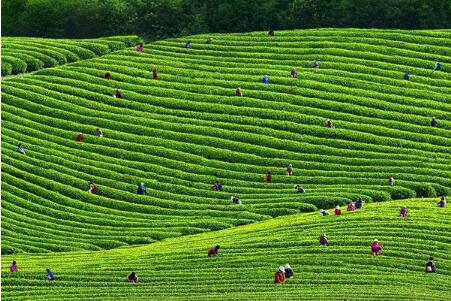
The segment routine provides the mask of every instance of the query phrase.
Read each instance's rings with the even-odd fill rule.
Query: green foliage
[[[285,216],[241,227],[174,238],[144,246],[122,247],[113,250],[101,251],[38,254],[2,255],[2,298],[9,300],[62,300],[74,298],[78,300],[140,300],[149,296],[155,300],[268,300],[290,299],[303,300],[319,299],[330,300],[447,300],[449,294],[451,263],[449,251],[451,230],[443,225],[450,222],[450,208],[436,208],[436,199],[413,199],[407,200],[368,204],[362,209],[351,212],[344,211],[343,215],[323,217],[317,212]],[[275,285],[273,279],[276,268],[287,263],[294,269],[294,277],[287,280],[284,285]],[[382,246],[382,255],[370,256],[370,245],[376,237]],[[429,256],[434,256],[437,273],[425,274],[425,264]],[[207,258],[208,247],[220,245],[218,257]],[[138,284],[127,283],[126,276],[133,271],[138,274]],[[319,236],[326,232],[330,241],[328,246],[319,246]],[[50,268],[55,274],[55,281],[45,281],[45,268]],[[409,207],[409,216],[405,218],[398,217],[400,206]],[[6,270],[13,260],[17,261],[18,273],[10,273]],[[115,240],[101,240],[102,248],[116,245]],[[126,239],[131,243],[141,243],[131,236]]]
[[[27,63],[22,60],[21,59],[10,56],[7,56],[3,55],[2,58],[2,66],[4,62],[5,63],[7,64],[6,66],[7,69],[9,64],[11,67],[11,74],[15,75],[21,73],[25,72],[27,68]],[[8,72],[8,69],[4,71],[7,75]]]
[[[433,186],[425,183],[417,183],[413,184],[408,184],[407,186],[412,189],[415,190],[417,196],[420,197],[433,197],[437,196],[437,194]]]
[[[391,198],[395,200],[408,198],[412,198],[417,196],[416,191],[409,188],[399,186],[395,186],[390,189]]]
[[[18,38],[6,37],[2,39],[2,47],[3,53],[2,58],[2,62],[5,67],[2,67],[2,76],[13,74],[14,75],[26,72],[36,71],[42,69],[73,62],[84,59],[90,59],[95,57],[104,55],[112,51],[120,50],[135,44],[138,39],[136,36],[117,36],[92,40],[60,40],[29,38]],[[11,71],[8,70],[11,66]]]
[[[446,192],[451,185],[449,101],[451,76],[445,72],[431,72],[437,52],[446,63],[448,40],[436,37],[451,35],[446,31],[321,30],[280,31],[271,39],[265,33],[199,35],[147,44],[143,53],[125,47],[125,41],[136,41],[137,37],[115,37],[90,40],[60,40],[29,38],[6,38],[2,40],[7,58],[15,55],[26,63],[33,57],[49,66],[77,61],[64,66],[40,70],[29,76],[5,78],[2,84],[2,203],[3,245],[6,251],[19,253],[100,250],[175,239],[182,235],[214,231],[252,223],[280,216],[331,208],[361,198],[367,203],[417,196],[430,196]],[[87,181],[94,181],[99,189],[97,196],[87,193]],[[147,185],[147,195],[136,195],[136,188],[141,181]],[[413,79],[408,82],[402,80],[400,70],[410,69]],[[214,191],[210,187],[217,178],[223,183],[223,191]],[[321,67],[313,71],[309,66],[313,58],[320,58]],[[269,171],[273,173],[273,183],[263,183],[263,175]],[[429,127],[431,116],[438,116],[440,128]],[[300,73],[297,79],[289,78],[289,72],[294,65]],[[231,205],[231,195],[237,195],[243,203],[239,206]],[[87,137],[82,144],[73,140],[79,131]],[[262,74],[270,75],[270,85],[260,84]],[[324,125],[327,118],[334,119],[335,129],[329,129]],[[294,164],[294,176],[286,176],[287,164]],[[117,87],[124,93],[124,98],[118,99],[112,96]],[[24,144],[26,155],[16,152],[18,143]],[[296,183],[307,189],[305,194],[296,193]],[[192,39],[192,49],[182,48],[186,39]],[[158,80],[151,79],[154,67],[161,73]],[[242,88],[244,97],[234,97],[237,86]],[[97,128],[104,130],[104,138],[94,135]],[[389,177],[396,178],[396,186],[386,184]],[[105,72],[111,72],[111,80],[102,79]],[[210,35],[215,39],[212,44],[204,43]]]
[[[259,30],[332,27],[389,28],[417,29],[450,28],[451,7],[448,0],[419,0],[415,2],[403,0],[380,1],[370,0],[357,1],[351,0],[322,1],[300,0],[263,0],[249,1],[239,0],[217,1],[181,0],[156,0],[150,1],[132,0],[4,0],[2,14],[3,35],[72,38],[85,38],[134,33],[138,33],[152,40],[183,35],[212,32],[243,32]]]
[[[1,65],[1,75],[4,76],[10,75],[12,74],[12,70],[13,68],[12,64],[11,64],[7,62],[2,60]]]

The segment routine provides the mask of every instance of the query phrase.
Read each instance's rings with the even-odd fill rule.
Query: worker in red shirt
[[[342,212],[339,205],[337,205],[335,209],[335,215],[338,216],[342,214]]]
[[[281,267],[279,267],[274,276],[274,283],[279,283],[283,284],[284,283],[286,278],[284,268],[282,265]]]
[[[218,244],[217,246],[211,247],[208,251],[208,257],[213,257],[217,256],[218,252],[218,251],[220,247]]]
[[[78,142],[83,142],[85,138],[83,134],[84,133],[79,132],[81,133],[77,133],[79,134],[77,135],[75,140]]]
[[[153,72],[153,79],[156,80],[158,79],[158,73],[157,69],[154,69]]]
[[[97,191],[97,186],[93,183],[95,182],[90,181],[92,182],[89,182],[88,187],[88,192],[93,194],[97,194],[98,190]]]
[[[272,181],[272,176],[271,172],[269,172],[265,175],[264,179],[265,183],[271,183]]]

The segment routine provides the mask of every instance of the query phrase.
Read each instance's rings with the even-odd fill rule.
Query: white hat
[[[282,266],[281,266],[277,269],[280,271],[285,272],[285,268]]]
[[[324,209],[320,209],[320,212],[324,212]]]
[[[290,265],[288,264],[289,263],[285,264],[284,268],[289,269],[291,269]]]
[[[338,205],[337,204],[336,209],[340,209],[340,206]]]
[[[374,239],[374,242],[379,242],[378,239]]]

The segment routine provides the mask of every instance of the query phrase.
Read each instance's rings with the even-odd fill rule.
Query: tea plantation
[[[199,35],[147,43],[142,53],[123,45],[138,40],[134,37],[56,42],[50,39],[2,38],[2,76],[4,62],[42,60],[45,54],[57,62],[17,72],[40,70],[26,76],[7,76],[2,79],[2,281],[4,300],[162,300],[183,299],[258,300],[273,299],[389,299],[444,300],[450,289],[450,209],[435,208],[440,196],[449,194],[451,186],[451,30],[418,30],[315,29],[311,30],[277,31],[272,38],[265,32]],[[321,218],[318,208],[329,209],[360,198],[365,201],[364,209],[337,217]],[[274,287],[272,278],[276,267],[289,261],[297,274],[283,286]],[[432,276],[424,273],[424,261],[431,255],[437,258],[438,272]],[[384,247],[382,257],[370,257],[369,244],[377,237]],[[206,248],[220,243],[220,256],[207,261]],[[333,244],[321,249],[317,237],[326,230]],[[127,274],[134,269],[141,279],[135,286],[124,281]],[[412,209],[410,218],[399,220],[399,207],[406,204]],[[47,283],[43,274],[48,266],[55,270],[57,281]],[[11,261],[18,260],[19,273],[11,275],[4,272]],[[97,184],[98,194],[87,192],[90,180]],[[136,194],[140,182],[147,186],[146,196]],[[216,179],[223,184],[222,192],[211,189]],[[239,197],[242,205],[231,205],[231,195]],[[267,171],[272,173],[272,183],[263,182]],[[80,131],[86,136],[83,142],[74,141]],[[442,63],[441,71],[433,70],[436,59]],[[287,165],[293,164],[294,174],[287,176]],[[307,193],[297,193],[294,185],[301,185]],[[18,143],[23,145],[26,154],[17,153]],[[319,60],[320,68],[311,68],[312,60]],[[293,67],[298,71],[297,79],[289,76]],[[97,127],[105,133],[102,138],[95,134]],[[265,74],[269,76],[269,84],[260,82]],[[333,120],[334,128],[325,126],[328,119]],[[124,98],[113,97],[118,88]],[[433,116],[438,120],[437,126],[430,126]],[[158,70],[158,79],[153,79],[152,70]],[[239,86],[244,96],[234,95]],[[410,74],[410,80],[402,79],[405,72]],[[395,179],[395,185],[387,184],[390,177]],[[103,79],[108,71],[112,79]],[[183,47],[190,40],[191,48]]]
[[[118,36],[104,38],[83,40],[57,39],[3,37],[1,43],[2,50],[1,63],[1,75],[4,76],[36,71],[43,68],[48,68],[73,62],[84,59],[89,59],[106,54],[112,51],[120,50],[135,44],[139,38],[135,36]]]
[[[436,199],[414,199],[412,200],[369,204],[362,209],[339,216],[322,217],[317,213],[303,213],[230,229],[169,239],[146,246],[121,248],[109,251],[56,253],[33,255],[2,256],[2,265],[7,266],[14,258],[19,263],[18,273],[2,272],[2,287],[4,300],[212,300],[366,300],[448,300],[451,283],[451,230],[449,216],[450,208],[436,208]],[[277,267],[289,262],[295,274],[282,285],[273,284],[273,275]],[[374,238],[378,238],[383,248],[381,256],[371,257],[369,246]],[[426,274],[424,265],[429,256],[434,256],[437,268],[437,273]],[[208,247],[216,244],[222,245],[218,256],[213,258],[206,257]],[[329,235],[330,246],[320,246],[318,242],[319,235],[325,232]],[[405,219],[398,217],[399,207],[404,205],[410,209],[410,215]],[[126,283],[126,277],[132,270],[138,274],[138,283]],[[55,273],[55,280],[51,282],[45,279],[45,268],[51,268]]]

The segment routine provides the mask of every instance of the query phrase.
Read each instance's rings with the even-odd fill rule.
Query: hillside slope
[[[62,253],[31,255],[2,256],[2,297],[6,300],[228,300],[447,300],[451,286],[451,241],[450,208],[436,208],[437,199],[417,199],[371,204],[358,211],[345,213],[339,217],[323,217],[318,213],[305,213],[220,231],[169,239],[146,246],[121,248],[109,251]],[[272,284],[275,268],[289,262],[296,275],[282,286]],[[374,238],[378,238],[383,248],[382,256],[371,257],[369,247]],[[425,274],[424,265],[429,256],[434,256],[437,268],[436,274]],[[222,245],[217,258],[207,258],[207,248],[217,244]],[[19,272],[15,274],[4,272],[11,260],[18,260]],[[125,282],[127,274],[134,270],[140,279],[136,285]],[[326,247],[319,246],[318,237],[325,232],[329,235],[330,245]],[[56,281],[52,282],[46,281],[44,272],[47,267],[55,272]],[[399,208],[406,204],[410,211],[406,219],[398,218]]]
[[[360,197],[369,202],[418,196],[445,195],[451,186],[451,76],[449,72],[451,31],[338,30],[324,29],[277,32],[272,39],[262,32],[242,34],[213,34],[214,42],[206,45],[207,35],[160,41],[146,45],[143,54],[129,49],[64,66],[42,70],[26,77],[5,79],[2,86],[2,253],[109,249],[132,244],[143,244],[169,237],[220,229],[266,219],[276,216],[332,207]],[[98,196],[86,193],[88,181],[94,181],[100,190]],[[147,196],[136,195],[139,182],[147,184]],[[219,192],[210,189],[216,178],[222,182],[223,190]],[[242,200],[242,206],[232,206],[229,199],[234,194]],[[77,132],[83,132],[87,138],[82,144],[74,141]],[[263,183],[263,175],[269,171],[273,174],[273,183]],[[443,71],[432,71],[437,57],[443,64]],[[117,87],[125,94],[123,100],[112,97]],[[308,192],[299,195],[293,187],[298,183]],[[285,175],[288,163],[294,166],[294,176]],[[24,145],[26,156],[15,151],[19,142]],[[298,79],[289,76],[292,66],[298,68]],[[313,59],[319,59],[320,69],[309,68]],[[153,81],[151,70],[158,67],[159,79]],[[438,127],[429,126],[433,115],[439,119]],[[336,128],[326,128],[327,118],[333,119]],[[96,137],[95,130],[99,127],[105,132],[105,137]],[[260,83],[264,74],[269,75],[270,84]],[[403,72],[411,73],[411,81],[402,80]],[[234,96],[237,86],[242,88],[243,97]],[[395,187],[386,184],[389,177],[395,177]],[[187,39],[191,40],[191,50],[183,47]],[[107,71],[113,75],[109,81],[102,78]]]
[[[116,36],[96,39],[55,39],[39,38],[17,37],[2,37],[1,42],[2,51],[1,62],[1,76],[13,75],[40,70],[40,69],[53,67],[85,59],[89,59],[132,46],[138,41],[138,36]]]

